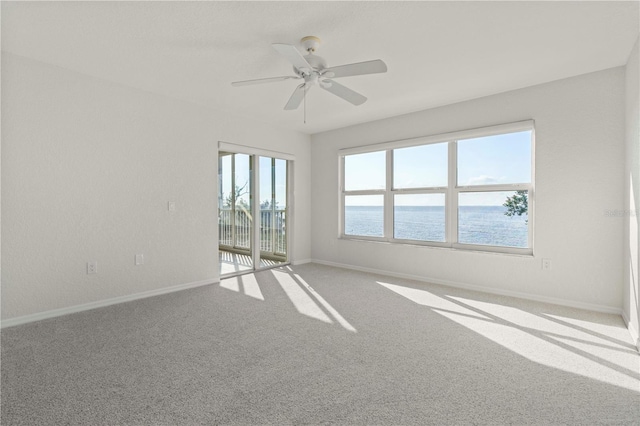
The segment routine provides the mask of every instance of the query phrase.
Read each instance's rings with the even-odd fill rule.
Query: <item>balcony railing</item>
[[[252,219],[249,211],[243,210],[235,210],[235,215],[233,210],[223,208],[219,210],[219,245],[245,251],[251,250],[251,231]],[[260,238],[260,251],[265,254],[270,254],[281,257],[286,255],[286,209],[269,209],[260,211],[260,226],[259,230]]]

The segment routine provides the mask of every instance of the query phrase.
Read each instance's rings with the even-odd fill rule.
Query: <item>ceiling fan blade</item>
[[[231,84],[236,87],[239,86],[251,85],[258,84],[282,81],[290,79],[299,79],[302,77],[292,76],[283,76],[281,77],[277,77],[257,79],[241,81],[233,82]]]
[[[320,87],[349,102],[356,106],[364,103],[367,99],[366,97],[344,86],[339,84],[334,81],[328,80],[324,80],[323,83],[330,83],[328,84],[321,84]]]
[[[302,102],[304,98],[305,92],[308,88],[304,82],[296,88],[284,108],[286,110],[294,110],[298,108]]]
[[[310,71],[313,67],[307,62],[299,51],[294,46],[286,44],[279,43],[275,43],[271,45],[275,50],[286,58],[297,69],[303,71]]]
[[[383,73],[387,71],[387,65],[381,60],[374,60],[363,62],[343,65],[341,66],[332,67],[324,71],[323,76],[331,78],[336,78],[343,77],[379,73]]]

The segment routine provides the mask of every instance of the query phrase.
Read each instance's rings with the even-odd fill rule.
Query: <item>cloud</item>
[[[497,178],[490,176],[485,175],[482,175],[478,176],[469,178],[466,184],[467,185],[482,185],[497,184],[505,178]]]

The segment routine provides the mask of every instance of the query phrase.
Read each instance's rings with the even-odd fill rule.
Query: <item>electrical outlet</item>
[[[136,254],[135,257],[135,264],[136,266],[145,264],[144,263],[144,258],[143,254]]]
[[[542,259],[542,269],[545,270],[550,270],[551,268],[551,260],[549,259]]]
[[[97,261],[92,261],[94,262],[88,262],[87,265],[87,274],[96,274],[97,272]]]
[[[168,211],[171,212],[175,212],[176,208],[176,203],[173,201],[169,201],[168,204]]]

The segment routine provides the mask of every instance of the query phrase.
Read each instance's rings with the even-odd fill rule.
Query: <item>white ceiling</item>
[[[533,85],[625,64],[639,31],[639,2],[328,2],[50,2],[34,3],[2,1],[2,50],[126,85],[308,133],[314,133]],[[231,87],[232,81],[293,74],[290,64],[269,46],[274,42],[296,44],[302,36],[317,35],[324,41],[318,52],[331,66],[382,58],[388,66],[388,73],[344,78],[339,82],[367,96],[369,100],[358,108],[314,86],[307,96],[307,123],[303,124],[303,110],[283,111],[284,106],[298,82],[291,80],[263,85]]]

